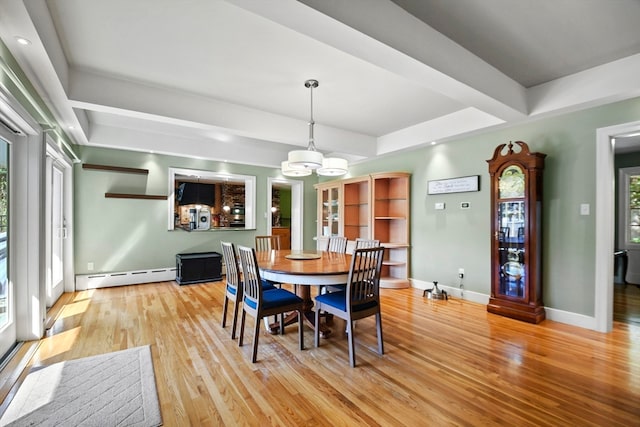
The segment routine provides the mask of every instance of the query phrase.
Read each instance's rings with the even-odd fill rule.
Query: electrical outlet
[[[94,263],[92,262],[88,262],[87,266],[87,270],[89,271],[93,271],[94,269]]]

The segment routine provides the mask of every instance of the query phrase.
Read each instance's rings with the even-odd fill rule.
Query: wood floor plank
[[[640,324],[614,322],[614,332],[604,334],[546,320],[537,326],[487,313],[485,306],[456,299],[437,301],[425,299],[417,289],[382,290],[382,310],[386,354],[378,356],[374,319],[359,320],[355,328],[357,368],[349,368],[345,323],[335,318],[332,324],[333,335],[314,349],[312,329],[305,327],[305,351],[298,350],[296,325],[288,327],[285,336],[272,336],[261,330],[257,364],[250,363],[253,319],[247,318],[244,347],[230,338],[230,324],[223,330],[221,320],[224,285],[220,282],[178,286],[174,281],[70,293],[57,307],[46,336],[38,343],[28,368],[150,343],[164,426],[204,426],[237,425],[259,426],[338,425],[397,426],[449,425],[588,426],[640,426]],[[2,373],[6,377],[24,379],[25,373]],[[626,300],[633,299],[635,286],[628,286]]]

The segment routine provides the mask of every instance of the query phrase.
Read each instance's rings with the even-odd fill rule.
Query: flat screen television
[[[209,184],[197,183],[183,182],[178,187],[176,196],[179,205],[199,204],[202,205],[215,206],[215,184]]]

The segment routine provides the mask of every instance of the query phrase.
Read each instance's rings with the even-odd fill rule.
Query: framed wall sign
[[[428,195],[452,193],[467,192],[479,191],[479,175],[470,176],[428,181]]]

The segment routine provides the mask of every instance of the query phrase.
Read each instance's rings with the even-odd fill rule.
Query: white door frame
[[[640,132],[640,121],[628,123],[596,129],[596,205],[595,213],[596,217],[595,252],[595,298],[594,317],[595,323],[592,328],[601,332],[608,332],[613,329],[613,258],[615,229],[614,224],[614,193],[615,189],[614,150],[615,138],[618,137]]]
[[[46,288],[47,290],[46,301],[48,308],[52,307],[64,291],[64,285],[65,281],[64,274],[64,263],[65,259],[64,252],[64,245],[65,233],[63,229],[63,223],[65,222],[64,207],[64,166],[59,164],[56,160],[47,154],[46,165],[46,180],[45,193],[46,201],[45,205],[46,249]]]
[[[75,292],[75,287],[73,254],[73,168],[71,159],[64,153],[59,150],[53,141],[48,135],[46,150],[47,159],[46,164],[47,184],[46,188],[47,238],[47,251],[46,255],[47,265],[47,274],[50,276],[51,244],[49,243],[53,230],[50,230],[50,192],[51,188],[50,183],[50,179],[54,166],[63,171],[63,186],[62,190],[63,196],[62,204],[63,216],[63,282],[64,292]]]
[[[267,177],[267,205],[265,218],[267,223],[267,234],[272,234],[271,208],[273,193],[273,184],[282,184],[291,186],[291,250],[303,250],[303,231],[304,181],[279,178]]]

